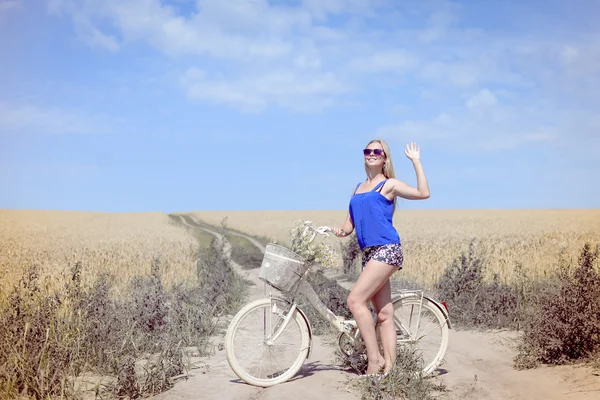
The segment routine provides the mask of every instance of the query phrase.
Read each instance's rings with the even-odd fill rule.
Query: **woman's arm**
[[[430,191],[423,167],[420,160],[420,146],[417,146],[414,142],[409,145],[407,144],[405,151],[406,155],[413,163],[417,179],[417,188],[412,187],[401,181],[396,179],[392,179],[393,187],[392,189],[394,197],[398,196],[401,197],[412,200],[422,200],[430,197]]]
[[[339,237],[345,237],[349,235],[353,232],[354,228],[354,226],[352,220],[350,216],[350,213],[348,213],[347,218],[344,224],[341,228],[334,227],[333,230],[334,234]]]

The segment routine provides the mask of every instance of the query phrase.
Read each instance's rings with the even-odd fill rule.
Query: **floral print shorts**
[[[397,267],[401,270],[403,263],[403,252],[401,244],[384,244],[386,245],[373,246],[363,249],[362,256],[362,266],[363,270],[368,262],[372,259]]]

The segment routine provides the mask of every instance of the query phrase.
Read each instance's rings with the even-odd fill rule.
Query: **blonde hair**
[[[378,139],[373,139],[364,147],[368,147],[371,143],[379,143],[382,147],[384,151],[385,155],[385,162],[382,171],[383,175],[388,179],[395,178],[394,168],[390,148],[388,144],[384,140]],[[396,209],[396,198],[395,196],[393,201],[394,205],[394,213]],[[365,163],[365,171],[367,171],[366,161]]]

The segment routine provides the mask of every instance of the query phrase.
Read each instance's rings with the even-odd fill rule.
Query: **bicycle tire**
[[[435,371],[442,361],[447,350],[449,335],[449,329],[448,324],[444,315],[432,301],[415,294],[416,295],[401,296],[393,301],[394,311],[394,318],[396,323],[397,335],[397,343],[404,345],[412,345],[417,351],[422,359],[422,367],[423,375],[428,375]],[[421,316],[418,331],[415,317],[420,311]],[[405,337],[403,331],[407,330],[410,335]],[[430,320],[424,327],[423,320]],[[399,323],[402,323],[404,328],[400,328]],[[431,345],[427,346],[428,341],[431,341]],[[439,338],[433,337],[434,335],[439,336]]]
[[[288,381],[299,371],[308,355],[310,340],[309,327],[300,312],[296,310],[281,336],[271,346],[266,343],[268,336],[276,330],[278,323],[282,321],[290,306],[288,301],[278,298],[264,298],[249,303],[236,314],[229,325],[226,335],[225,342],[227,359],[230,366],[236,375],[248,384],[261,387],[267,387]],[[242,360],[257,350],[250,348],[248,342],[255,341],[261,352],[261,357],[267,351],[269,358],[266,362],[271,363],[275,358],[273,353],[277,348],[286,345],[281,341],[287,338],[286,333],[295,336],[291,340],[292,358],[288,364],[287,360],[284,366],[276,368],[272,365],[266,365],[263,372],[263,360],[260,361],[258,371],[250,366],[244,366]],[[247,318],[257,312],[259,320],[257,326],[258,336],[252,337],[253,330],[243,330],[242,325]],[[247,356],[242,358],[241,355]]]

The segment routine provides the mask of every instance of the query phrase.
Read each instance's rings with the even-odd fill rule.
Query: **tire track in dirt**
[[[304,398],[318,400],[334,399],[343,400],[353,400],[359,398],[346,389],[347,378],[355,376],[342,370],[335,360],[333,347],[325,343],[323,337],[313,336],[312,352],[297,375],[289,381],[269,388],[260,388],[249,385],[238,378],[229,366],[224,348],[224,335],[213,337],[212,341],[217,343],[215,354],[209,357],[199,357],[192,360],[195,364],[204,363],[206,367],[191,370],[188,379],[176,383],[173,388],[152,398],[156,400],[238,399],[243,400],[279,400]],[[199,229],[214,236],[223,243],[224,251],[236,272],[252,283],[250,288],[248,302],[265,297],[265,283],[258,278],[259,269],[245,270],[231,259],[231,245],[223,235],[218,232],[201,226],[198,219],[192,215],[179,215],[181,222],[190,229]],[[229,232],[231,234],[247,238],[264,253],[265,249],[261,243],[241,233]],[[233,316],[229,316],[225,322],[227,325]],[[280,295],[275,290],[274,295]]]
[[[229,231],[228,234],[245,238],[247,239],[264,254],[264,253],[266,249],[264,245],[262,243],[255,239],[251,237],[244,234],[232,231]]]

